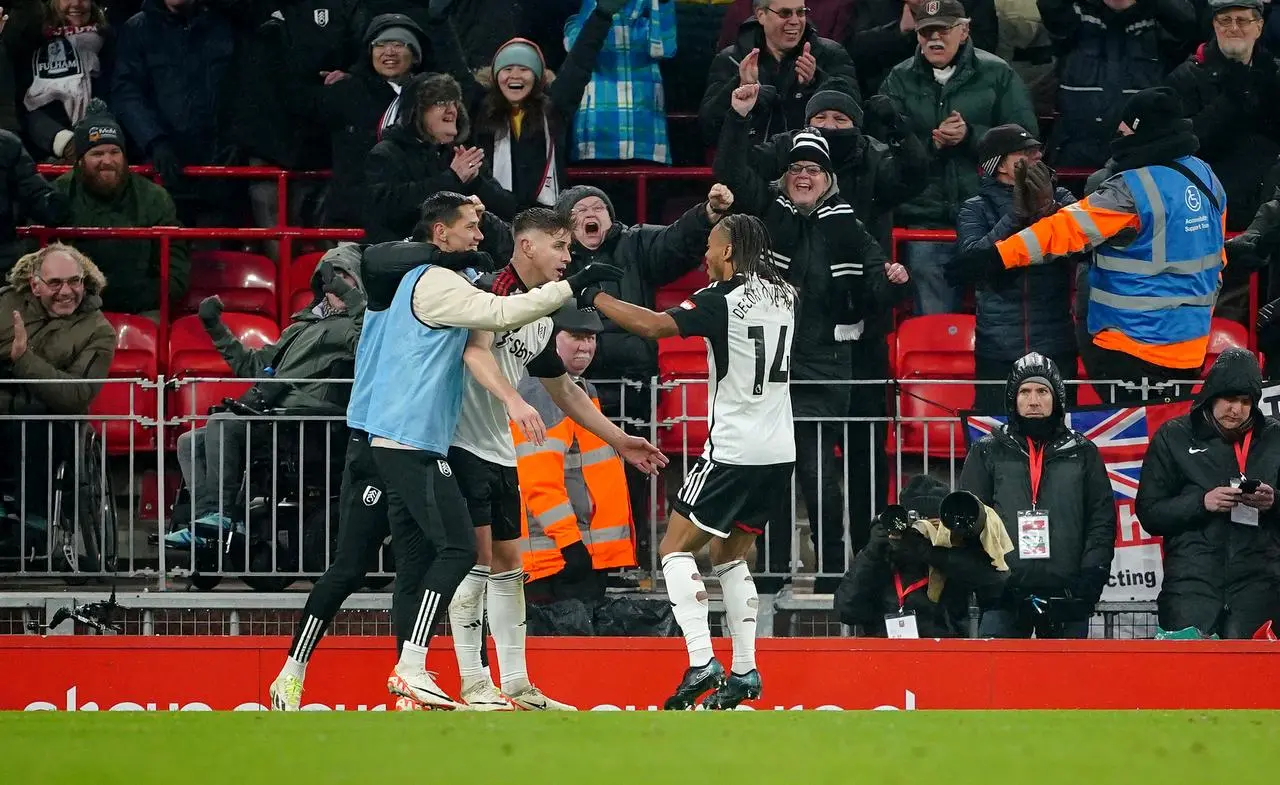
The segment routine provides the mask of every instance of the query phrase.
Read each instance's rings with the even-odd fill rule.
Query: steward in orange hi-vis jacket
[[[1078,251],[1096,252],[1090,272],[1087,323],[1093,347],[1081,347],[1090,378],[1135,381],[1145,376],[1151,382],[1196,378],[1206,356],[1211,317],[1226,259],[1223,248],[1226,219],[1226,193],[1209,165],[1192,155],[1199,147],[1189,121],[1182,119],[1180,100],[1169,88],[1151,88],[1134,95],[1125,106],[1117,138],[1111,144],[1117,172],[1092,195],[1039,221],[992,247],[957,254],[947,274],[953,285],[983,279],[1017,267],[1051,263]]]
[[[511,424],[515,446],[522,508],[521,535],[524,568],[530,582],[558,575],[566,568],[565,549],[582,543],[590,556],[590,569],[597,570],[635,566],[636,560],[630,503],[623,462],[612,447],[570,418],[557,406],[539,380],[527,376],[516,387],[522,398],[537,410],[546,425],[546,439],[540,447],[531,443],[516,422]],[[594,385],[579,379],[598,410],[601,406]]]

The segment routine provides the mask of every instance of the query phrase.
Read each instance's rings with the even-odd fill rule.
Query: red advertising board
[[[762,639],[758,655],[765,691],[756,710],[831,709],[857,710],[996,709],[1280,709],[1280,644],[1260,642],[1054,641],[798,639]],[[0,636],[0,657],[7,677],[0,681],[0,710],[255,710],[267,703],[266,689],[284,659],[289,639],[273,637]],[[659,707],[687,664],[681,639],[540,638],[530,640],[529,661],[531,676],[549,694],[587,710],[650,710]],[[395,656],[387,638],[326,638],[308,669],[304,705],[314,710],[387,710],[392,706],[383,686]],[[456,689],[457,678],[448,638],[434,640],[430,664],[446,689]],[[717,654],[728,663],[727,641],[717,641]]]

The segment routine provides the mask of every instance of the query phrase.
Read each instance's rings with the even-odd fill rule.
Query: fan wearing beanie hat
[[[173,226],[178,224],[174,202],[164,188],[146,177],[129,171],[125,153],[126,141],[122,129],[103,101],[95,99],[90,102],[85,117],[74,126],[75,167],[52,182],[54,190],[64,195],[70,209],[65,224],[80,227],[136,227]],[[104,310],[132,314],[154,312],[160,303],[160,242],[156,240],[119,241],[84,239],[76,242],[77,247],[92,259],[114,285],[102,292]],[[169,245],[169,293],[171,302],[179,301],[186,292],[189,270],[189,253],[185,242],[174,240]]]
[[[470,109],[476,125],[476,145],[483,151],[485,166],[502,191],[494,200],[486,199],[486,208],[508,221],[518,212],[534,206],[554,207],[566,180],[567,150],[574,112],[581,103],[599,53],[611,28],[612,14],[602,10],[594,14],[567,54],[560,79],[548,68],[544,54],[534,41],[516,36],[498,46],[490,63],[477,74],[465,66],[466,59],[451,19],[446,24],[454,34],[442,36],[438,44],[447,48],[441,59],[458,64],[452,72],[471,102]]]
[[[1210,165],[1193,155],[1199,145],[1189,122],[1181,117],[1181,102],[1169,87],[1142,89],[1125,103],[1112,149],[1118,173],[1106,180],[1093,194],[1069,208],[1058,211],[994,245],[956,253],[947,269],[948,281],[956,285],[988,280],[1006,270],[1053,263],[1071,253],[1095,252],[1095,263],[1089,270],[1087,325],[1091,346],[1080,348],[1090,378],[1123,380],[1131,385],[1115,389],[1116,403],[1142,399],[1141,382],[1158,383],[1193,377],[1204,363],[1224,259],[1226,193]]]

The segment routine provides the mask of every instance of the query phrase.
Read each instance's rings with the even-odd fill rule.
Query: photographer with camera
[[[366,302],[360,275],[361,249],[356,243],[342,243],[323,256],[311,279],[314,302],[294,315],[294,322],[274,345],[255,350],[244,347],[221,321],[223,306],[218,296],[208,297],[199,304],[198,316],[216,347],[236,375],[242,378],[314,379],[315,383],[258,382],[227,410],[211,414],[205,426],[181,435],[177,444],[177,457],[185,481],[192,494],[191,527],[174,530],[164,537],[170,547],[189,547],[192,537],[217,539],[217,530],[244,532],[243,522],[230,517],[243,482],[247,463],[246,440],[252,414],[278,408],[299,409],[340,414],[349,394],[349,386],[330,382],[330,378],[350,378]]]
[[[836,591],[835,606],[844,624],[862,626],[864,634],[875,637],[906,638],[929,637],[965,637],[968,627],[969,596],[976,591],[980,600],[999,596],[1009,569],[1003,557],[1014,548],[998,516],[969,493],[949,493],[946,486],[927,475],[917,475],[902,492],[900,505],[888,505],[872,529],[870,542],[857,556]]]
[[[1015,362],[1005,386],[1008,422],[971,446],[960,479],[960,485],[998,513],[1015,548],[1010,560],[1010,576],[1000,598],[978,598],[983,611],[978,634],[983,637],[1014,638],[1083,638],[1088,636],[1089,619],[1110,576],[1116,536],[1116,517],[1114,497],[1103,461],[1095,444],[1065,426],[1065,385],[1053,360],[1034,352]]]
[[[1136,510],[1145,530],[1164,539],[1164,577],[1158,601],[1159,627],[1168,632],[1194,627],[1201,635],[1245,640],[1280,611],[1280,518],[1275,507],[1275,483],[1280,470],[1280,423],[1258,411],[1263,379],[1256,358],[1247,350],[1231,347],[1216,359],[1189,414],[1166,421],[1154,434],[1143,463]]]

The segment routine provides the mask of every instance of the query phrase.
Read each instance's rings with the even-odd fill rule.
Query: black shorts
[[[460,447],[450,447],[448,457],[467,505],[474,527],[491,526],[493,541],[514,541],[521,537],[520,498],[516,469],[490,462]]]
[[[754,534],[760,534],[777,504],[777,499],[790,493],[794,463],[743,466],[713,463],[700,457],[687,474],[683,484],[671,501],[671,508],[693,522],[699,529],[724,539],[735,528]]]

